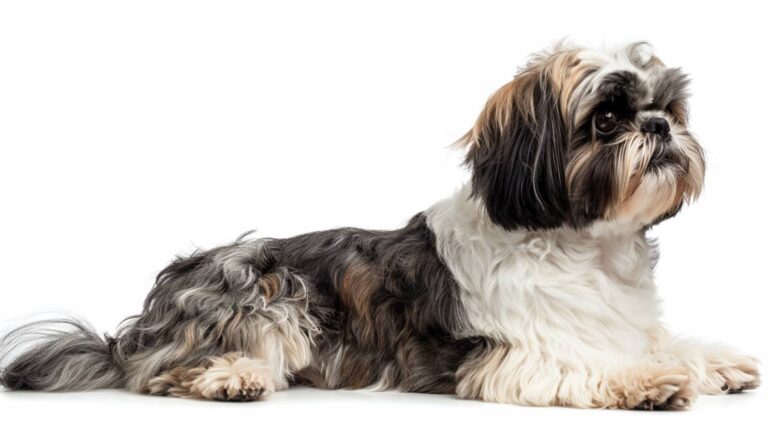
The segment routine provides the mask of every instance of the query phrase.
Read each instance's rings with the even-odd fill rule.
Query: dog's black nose
[[[667,139],[669,137],[670,129],[669,122],[668,124],[667,120],[661,117],[652,117],[644,122],[641,127],[641,130],[646,133],[652,133],[660,135],[663,139]]]

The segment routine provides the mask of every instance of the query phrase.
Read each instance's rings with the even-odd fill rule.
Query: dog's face
[[[584,228],[596,221],[617,221],[639,226],[648,226],[675,214],[685,202],[697,197],[703,185],[704,161],[702,150],[687,128],[687,77],[678,69],[665,67],[646,43],[635,43],[609,54],[574,48],[562,48],[535,57],[514,79],[491,97],[474,127],[461,141],[468,146],[467,163],[472,169],[473,196],[482,199],[491,221],[508,229],[541,229],[563,227]]]

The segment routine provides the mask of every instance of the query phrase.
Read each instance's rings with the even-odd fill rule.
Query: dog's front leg
[[[665,409],[673,410],[686,409],[696,397],[697,392],[687,368],[674,359],[664,362],[650,355],[637,357],[606,353],[598,355],[590,360],[576,356],[559,358],[537,348],[503,343],[497,343],[477,353],[459,368],[457,394],[461,397],[496,402],[540,406],[567,406],[584,408]]]
[[[756,388],[760,385],[760,377],[757,358],[738,354],[734,349],[719,344],[703,343],[691,340],[672,337],[662,328],[656,328],[652,333],[654,354],[663,361],[669,361],[675,359],[684,365],[690,372],[692,380],[700,393],[714,395],[739,392]]]

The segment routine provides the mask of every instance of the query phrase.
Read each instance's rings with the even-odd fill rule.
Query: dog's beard
[[[685,203],[696,198],[702,189],[703,177],[703,164],[698,144],[683,130],[678,130],[678,134],[673,134],[669,141],[665,142],[656,135],[637,132],[622,134],[619,142],[608,144],[618,146],[618,156],[616,160],[615,185],[617,191],[615,204],[606,217],[614,219],[629,221],[646,225],[666,216],[673,214]]]
[[[669,142],[665,143],[656,135],[638,131],[619,134],[608,142],[594,141],[583,145],[573,154],[568,167],[566,178],[572,196],[577,200],[582,197],[585,205],[593,205],[595,210],[603,214],[593,215],[602,220],[616,220],[646,225],[673,214],[685,203],[696,198],[702,189],[704,172],[703,157],[699,146],[683,127],[675,125]]]

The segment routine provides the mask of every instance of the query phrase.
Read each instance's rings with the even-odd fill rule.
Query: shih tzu
[[[279,239],[240,238],[233,244],[179,258],[160,272],[140,314],[125,321],[114,337],[103,338],[77,320],[35,322],[10,332],[1,342],[3,362],[0,381],[5,388],[56,391],[119,388],[156,395],[221,400],[256,400],[296,383],[325,388],[369,388],[456,394],[460,397],[526,405],[684,410],[700,394],[722,394],[756,388],[759,384],[757,361],[722,347],[672,338],[660,323],[660,310],[652,273],[656,256],[654,243],[645,236],[648,228],[672,216],[701,192],[705,169],[703,151],[688,129],[686,75],[677,68],[666,68],[647,43],[636,43],[606,53],[563,45],[538,55],[489,99],[473,128],[457,143],[465,149],[472,180],[453,196],[414,216],[403,228],[389,232],[344,228]]]

